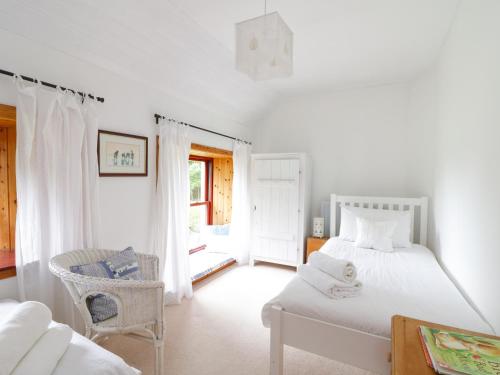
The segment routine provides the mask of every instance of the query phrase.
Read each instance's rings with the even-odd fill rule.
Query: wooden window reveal
[[[15,164],[16,152],[16,111],[15,107],[0,104],[0,279],[15,275],[15,241],[16,209],[17,205],[16,196],[16,168]]]
[[[231,151],[197,144],[191,144],[191,155],[212,158],[213,162],[212,183],[213,188],[211,209],[212,213],[212,224],[219,225],[231,223],[232,203],[233,162]]]
[[[231,223],[232,205],[232,193],[233,171],[233,162],[232,158],[219,158],[214,159],[213,166],[213,224],[218,224],[218,225]]]

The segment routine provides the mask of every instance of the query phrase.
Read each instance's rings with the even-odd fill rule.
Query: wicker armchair
[[[116,253],[112,250],[88,249],[86,250],[76,250],[55,256],[49,262],[49,269],[56,276],[60,278],[69,291],[85,323],[85,336],[94,341],[100,338],[114,334],[129,334],[152,343],[155,348],[155,375],[161,375],[163,371],[163,356],[164,334],[163,316],[164,308],[164,283],[159,281],[159,270],[158,257],[153,255],[137,254],[139,266],[144,280],[127,280],[102,278],[86,276],[70,272],[70,266],[91,263],[104,259]],[[87,296],[101,294],[111,297],[116,302],[118,315],[114,317],[94,324],[87,306]]]

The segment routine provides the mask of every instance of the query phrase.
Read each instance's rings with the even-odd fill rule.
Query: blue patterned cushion
[[[105,278],[118,279],[141,280],[142,278],[138,264],[136,255],[132,247],[129,247],[124,250],[110,257],[95,263],[71,266],[70,268],[71,272],[77,273],[82,275]],[[98,294],[88,297],[87,304],[94,323],[100,322],[104,320],[108,319],[117,315],[117,305],[113,299],[101,294]]]
[[[88,297],[86,303],[87,301],[87,307],[91,315],[93,323],[97,323],[111,318],[117,315],[117,307],[116,303],[113,299],[102,294],[97,294]]]
[[[229,224],[226,224],[222,225],[213,225],[211,226],[212,230],[212,234],[216,235],[220,235],[225,236],[229,235],[230,231],[230,226]]]

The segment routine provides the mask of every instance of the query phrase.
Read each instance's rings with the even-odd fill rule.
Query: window
[[[229,233],[229,225],[231,220],[232,202],[232,179],[233,175],[232,152],[198,144],[192,144],[189,166],[190,178],[190,199],[191,203],[189,219],[190,236],[189,255],[191,278],[194,284],[235,263],[230,254]],[[203,228],[206,224],[210,228]]]
[[[15,230],[16,208],[17,203],[16,198],[15,153],[16,155],[16,107],[0,105],[0,279],[13,276],[15,275]]]
[[[191,156],[189,162],[190,192],[190,201],[189,224],[190,233],[189,242],[190,253],[205,248],[205,244],[201,241],[201,231],[204,226],[212,223],[212,188],[211,183],[212,159],[198,156]]]

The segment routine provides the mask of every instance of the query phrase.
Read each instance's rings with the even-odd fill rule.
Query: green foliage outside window
[[[191,202],[197,202],[201,200],[201,178],[202,172],[203,162],[198,161],[194,161],[190,160],[189,163],[190,188],[190,198]]]

